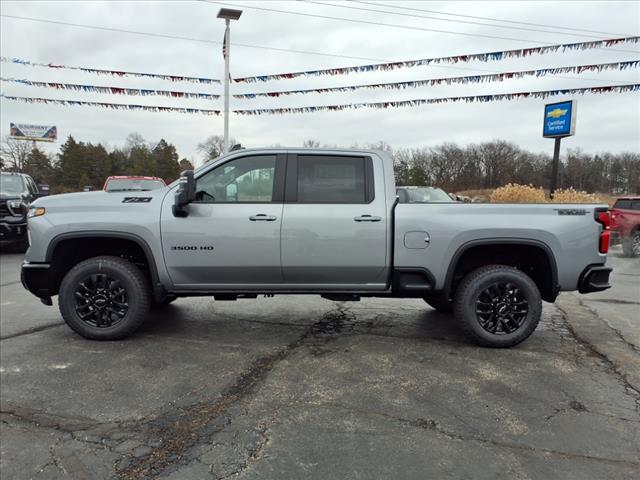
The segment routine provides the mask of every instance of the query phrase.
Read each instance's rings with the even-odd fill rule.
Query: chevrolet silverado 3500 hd
[[[606,205],[543,204],[397,203],[392,159],[387,153],[364,150],[295,149],[251,149],[234,151],[183,175],[180,180],[162,189],[140,192],[97,192],[60,195],[39,199],[31,205],[28,222],[30,245],[22,270],[23,285],[48,305],[57,294],[62,317],[72,329],[86,338],[107,340],[127,337],[141,325],[151,305],[164,305],[179,297],[209,295],[219,299],[255,298],[258,294],[317,294],[336,301],[357,300],[365,296],[421,298],[439,311],[453,311],[470,339],[483,346],[510,347],[526,339],[535,329],[541,316],[541,299],[552,303],[560,291],[592,292],[609,288],[610,268],[605,265],[609,239],[609,216]]]

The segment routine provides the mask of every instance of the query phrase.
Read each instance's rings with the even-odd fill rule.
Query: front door
[[[280,250],[280,231],[282,219],[282,195],[285,159],[284,155],[271,154],[236,157],[198,176],[196,180],[196,201],[188,205],[188,216],[182,218],[172,215],[173,195],[168,195],[165,199],[162,211],[161,232],[164,257],[170,277],[177,289],[189,290],[235,288],[241,285],[246,288],[268,284],[277,284],[282,282]]]

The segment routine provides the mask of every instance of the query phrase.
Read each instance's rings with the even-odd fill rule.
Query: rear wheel
[[[640,229],[635,229],[627,239],[623,239],[622,244],[623,252],[625,256],[632,257],[640,256]]]
[[[149,310],[151,299],[147,279],[139,268],[122,258],[110,256],[100,256],[91,258],[77,264],[65,276],[59,288],[59,307],[65,322],[76,332],[86,338],[100,340],[115,340],[129,336],[143,323]]]
[[[541,295],[536,285],[531,278],[516,268],[503,265],[491,265],[475,269],[465,277],[459,286],[455,296],[454,309],[456,318],[460,321],[467,336],[476,343],[483,346],[501,348],[514,346],[528,338],[538,325],[541,314]]]

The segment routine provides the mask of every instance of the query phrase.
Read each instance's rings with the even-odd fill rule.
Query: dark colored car
[[[622,243],[623,251],[626,256],[640,256],[640,196],[625,196],[617,199],[611,210],[611,225],[612,241],[616,243]]]
[[[3,248],[7,246],[14,247],[20,251],[25,251],[28,247],[27,224],[27,215],[29,206],[35,199],[49,193],[40,192],[36,184],[29,175],[18,173],[0,172],[0,244]]]

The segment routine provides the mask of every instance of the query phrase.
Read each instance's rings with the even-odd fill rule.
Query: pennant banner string
[[[111,70],[69,66],[60,64],[32,62],[31,61],[12,57],[12,58],[1,56],[0,61],[28,66],[49,67],[47,68],[73,70],[100,75],[109,75],[117,77],[140,77],[153,78],[172,81],[173,82],[187,82],[205,84],[219,84],[222,82],[217,79],[194,77],[178,75],[172,75],[138,72],[132,72]]]
[[[590,93],[594,94],[635,92],[640,91],[640,84],[629,84],[627,85],[591,87],[528,92],[523,92],[499,94],[470,96],[448,97],[394,101],[361,103],[315,106],[256,109],[233,110],[234,114],[247,116],[262,115],[311,113],[325,111],[335,111],[352,110],[364,108],[381,109],[407,107],[414,107],[424,105],[461,102],[470,103],[483,103],[497,101],[506,101],[531,98],[538,99],[543,99],[559,95],[581,94]]]
[[[32,103],[51,104],[67,106],[88,106],[99,107],[118,110],[134,110],[156,112],[166,112],[209,115],[220,115],[220,110],[212,110],[189,108],[127,104],[120,104],[100,102],[91,102],[83,101],[65,100],[42,98],[9,96],[4,94],[0,94],[0,98],[28,103]]]
[[[394,70],[404,68],[442,64],[454,64],[475,61],[485,62],[498,61],[509,58],[522,58],[536,54],[540,54],[611,47],[623,43],[632,43],[636,44],[640,42],[640,36],[618,38],[561,44],[510,50],[452,56],[421,59],[345,67],[302,71],[237,78],[232,80],[237,83],[250,83],[306,77],[329,75],[341,75],[353,73]]]
[[[177,91],[146,89],[134,89],[128,88],[88,85],[33,81],[24,79],[17,79],[0,77],[0,81],[10,82],[37,87],[68,90],[98,93],[140,96],[161,96],[177,98],[189,98],[213,100],[220,98],[220,95],[209,94],[205,93]]]
[[[419,80],[372,84],[322,88],[264,92],[233,94],[233,98],[244,99],[251,99],[261,97],[276,97],[299,94],[341,92],[345,92],[363,89],[382,89],[397,90],[427,86],[495,82],[532,76],[538,77],[568,73],[580,74],[584,72],[612,70],[623,70],[640,67],[640,59],[622,62],[549,68],[534,70],[507,72],[501,73],[438,78]]]
[[[339,111],[366,108],[381,109],[407,107],[414,107],[423,105],[461,102],[470,103],[484,103],[496,101],[507,101],[531,98],[538,99],[545,99],[556,95],[618,93],[635,92],[640,91],[640,84],[563,89],[541,91],[454,97],[445,97],[396,101],[361,103],[333,105],[275,108],[267,109],[233,110],[235,114],[248,116],[261,115],[307,113],[312,113],[322,111]],[[26,97],[19,97],[0,94],[0,97],[10,100],[31,103],[53,104],[68,106],[94,106],[122,110],[139,110],[157,112],[170,112],[211,115],[219,115],[221,111],[188,108],[92,102]]]

